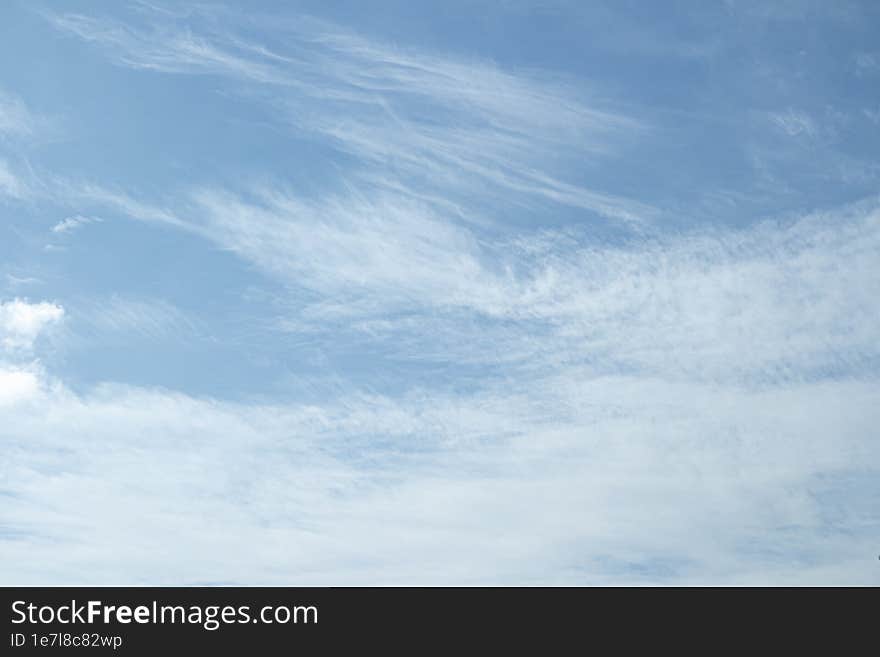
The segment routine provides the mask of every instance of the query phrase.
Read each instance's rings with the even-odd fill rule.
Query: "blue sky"
[[[880,583],[877,555],[880,542],[880,384],[880,158],[880,8],[872,2],[352,2],[152,3],[4,2],[0,17],[0,581],[32,584],[411,584]]]

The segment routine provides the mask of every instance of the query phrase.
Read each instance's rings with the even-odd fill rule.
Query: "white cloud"
[[[201,189],[178,205],[182,217],[113,195],[116,208],[136,207],[139,218],[167,217],[160,220],[195,233],[254,264],[286,285],[309,292],[307,306],[298,301],[298,318],[287,327],[363,326],[418,360],[433,352],[448,360],[555,365],[560,362],[600,362],[609,372],[622,368],[669,375],[750,382],[791,377],[814,377],[823,372],[864,368],[874,353],[880,322],[873,310],[872,290],[880,284],[880,214],[873,199],[851,207],[782,222],[767,222],[746,230],[695,231],[671,238],[648,232],[625,248],[598,247],[572,234],[547,233],[510,238],[480,232],[432,205],[391,193],[352,194],[311,201],[268,186],[240,196],[224,190]],[[456,312],[477,313],[472,321],[456,321]]]
[[[880,68],[880,54],[867,52],[862,52],[855,55],[855,64],[857,73],[862,74],[876,73]]]
[[[437,313],[454,327],[444,358],[461,364],[475,358],[498,371],[470,392],[413,388],[395,397],[362,393],[349,385],[321,403],[233,403],[159,391],[108,385],[77,394],[44,377],[0,412],[0,437],[8,447],[4,488],[14,494],[2,510],[2,526],[16,539],[0,542],[0,564],[17,564],[2,575],[10,583],[368,583],[878,583],[873,561],[880,528],[872,518],[880,453],[874,430],[880,420],[876,375],[878,327],[872,293],[880,275],[880,216],[873,201],[835,212],[745,230],[678,237],[625,248],[588,248],[553,235],[500,249],[514,259],[510,275],[484,262],[477,244],[413,212],[382,211],[357,223],[365,232],[348,237],[345,204],[316,224],[325,261],[308,256],[316,247],[295,223],[299,213],[315,209],[283,196],[246,207],[239,198],[198,197],[205,210],[200,232],[225,231],[228,244],[282,278],[330,291],[362,285],[373,302],[395,289],[427,305],[414,326],[390,322],[391,335],[403,346],[439,345]],[[485,317],[474,325],[441,311],[451,299]],[[474,293],[468,301],[454,296],[458,279],[469,279]],[[472,260],[449,267],[447,258],[470,253]]]
[[[134,336],[155,340],[170,336],[192,335],[196,328],[195,323],[183,312],[171,303],[162,300],[129,298],[114,296],[113,297],[78,303],[76,307],[71,309],[71,314],[76,313],[76,321],[84,332],[94,335],[113,333],[130,337]]]
[[[276,192],[266,194],[259,205],[217,190],[204,190],[195,194],[196,209],[191,213],[201,221],[194,228],[211,240],[290,282],[321,292],[360,296],[359,291],[380,295],[389,303],[450,303],[467,295],[469,284],[479,284],[484,275],[479,260],[481,250],[470,232],[433,214],[430,208],[417,202],[406,202],[396,197],[377,198],[345,197],[314,203]]]
[[[121,65],[169,73],[230,74],[262,82],[280,83],[285,79],[276,75],[273,67],[264,65],[228,51],[215,44],[209,39],[171,25],[153,25],[152,29],[140,30],[112,20],[99,19],[75,13],[59,14],[45,13],[46,18],[59,29],[106,48]]]
[[[858,515],[839,515],[834,491],[880,457],[871,435],[878,419],[876,383],[828,382],[757,392],[630,377],[589,377],[568,368],[553,376],[468,396],[417,393],[402,399],[350,396],[320,405],[237,405],[142,389],[103,387],[81,396],[51,385],[26,404],[0,409],[0,434],[8,448],[4,488],[13,494],[2,508],[3,527],[15,539],[0,541],[0,572],[7,583],[181,583],[218,582],[290,584],[714,582],[811,583],[876,583],[873,566],[876,527],[857,525]]]
[[[770,113],[770,119],[775,126],[789,136],[795,137],[799,136],[814,137],[818,134],[818,128],[815,121],[806,113],[791,109],[784,112]]]
[[[28,109],[21,99],[6,93],[0,90],[0,138],[28,136],[34,133],[38,121]]]
[[[32,303],[19,299],[0,303],[0,342],[5,348],[13,350],[32,348],[37,337],[47,326],[60,320],[64,314],[63,308],[58,305],[46,302]]]
[[[53,194],[56,198],[65,200],[72,205],[82,200],[94,203],[98,203],[123,213],[128,216],[141,221],[161,223],[182,228],[186,228],[187,224],[179,218],[170,210],[156,205],[142,202],[125,193],[92,184],[76,184],[62,180],[55,180]]]
[[[33,397],[38,393],[40,385],[36,373],[24,369],[8,368],[0,364],[0,407],[10,405]]]
[[[613,152],[646,127],[623,112],[593,107],[598,104],[580,84],[524,72],[504,71],[489,62],[402,49],[369,40],[332,25],[303,16],[297,23],[275,22],[266,25],[277,44],[275,50],[252,43],[214,21],[199,22],[188,16],[180,23],[163,14],[155,22],[141,27],[75,14],[47,14],[52,25],[103,48],[120,65],[169,73],[222,75],[256,89],[250,94],[272,106],[291,129],[324,139],[360,161],[360,174],[371,179],[377,173],[417,195],[437,194],[449,199],[491,194],[497,204],[508,202],[511,193],[589,210],[617,221],[638,222],[658,214],[654,208],[616,194],[564,181],[553,163],[566,158],[579,166]],[[255,18],[225,16],[221,24],[249,25]]]
[[[872,123],[876,124],[880,124],[880,109],[874,110],[867,108],[863,109],[863,113]]]
[[[20,200],[25,199],[29,194],[29,188],[26,182],[14,173],[6,161],[0,158],[0,197],[6,196],[13,199]]]
[[[880,323],[874,290],[880,288],[880,213],[875,199],[837,211],[745,228],[663,235],[641,225],[623,246],[608,246],[572,231],[531,233],[478,222],[474,195],[500,206],[509,195],[569,205],[635,223],[652,209],[563,180],[547,156],[604,158],[643,126],[608,109],[596,110],[581,89],[490,65],[378,44],[325,25],[279,26],[271,50],[222,29],[199,31],[168,22],[141,29],[76,15],[50,16],[57,26],[105,48],[122,65],[161,72],[222,75],[256,87],[272,85],[269,101],[300,130],[330,141],[361,163],[345,190],[315,197],[269,186],[244,191],[204,187],[183,199],[152,203],[96,186],[57,186],[70,198],[194,233],[261,269],[295,298],[287,327],[322,332],[329,345],[343,331],[361,332],[365,345],[392,344],[392,355],[414,366],[430,361],[481,372],[459,389],[410,387],[396,396],[367,393],[350,383],[319,402],[240,403],[110,384],[75,392],[31,365],[0,367],[0,435],[6,456],[0,475],[8,501],[0,509],[0,576],[9,583],[441,583],[877,583],[878,421]],[[187,321],[172,305],[113,298],[87,314],[94,329],[158,335]],[[10,351],[29,350],[41,330],[64,315],[60,306],[15,301],[0,305],[0,336]],[[814,137],[819,129],[810,116],[792,110],[770,118],[787,135]]]
[[[17,276],[13,274],[7,273],[6,278],[9,287],[12,288],[41,283],[42,281],[38,278],[27,276]]]
[[[53,226],[52,231],[56,233],[69,233],[85,225],[96,223],[100,223],[102,220],[96,217],[88,217],[79,215],[75,215],[64,219]]]
[[[873,310],[872,290],[880,284],[880,215],[874,201],[785,223],[768,222],[748,230],[697,232],[672,238],[656,236],[625,248],[598,248],[565,235],[497,242],[434,214],[428,206],[392,197],[376,200],[349,197],[313,204],[277,192],[249,201],[220,191],[201,191],[190,214],[201,222],[192,229],[283,281],[318,293],[323,300],[309,310],[317,320],[374,317],[399,309],[432,314],[418,323],[416,351],[443,337],[436,311],[468,310],[492,321],[504,322],[510,357],[518,353],[531,360],[538,350],[546,358],[602,360],[608,366],[714,377],[784,376],[795,368],[799,376],[841,367],[852,368],[874,351],[880,320]],[[478,351],[500,338],[490,332],[485,342],[478,337],[461,345],[449,345],[455,354],[470,346]],[[406,340],[408,326],[390,323]],[[455,322],[451,335],[463,329]]]

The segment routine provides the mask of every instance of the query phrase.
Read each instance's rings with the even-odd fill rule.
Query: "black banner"
[[[439,648],[467,653],[474,649],[512,648],[546,654],[591,651],[610,644],[614,649],[680,647],[712,637],[715,646],[736,644],[745,649],[788,646],[801,641],[839,651],[843,644],[861,636],[870,636],[876,623],[876,589],[756,589],[414,588],[2,588],[4,634],[0,654],[66,654],[71,651],[107,654],[202,654],[215,650],[252,654],[256,651],[336,650],[356,648],[415,653]]]

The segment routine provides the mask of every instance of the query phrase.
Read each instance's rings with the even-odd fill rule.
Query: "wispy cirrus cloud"
[[[261,187],[239,195],[227,190],[199,189],[173,203],[182,216],[116,194],[108,196],[113,207],[136,209],[135,219],[166,221],[233,253],[291,289],[305,291],[294,327],[332,320],[332,328],[361,326],[417,355],[444,345],[445,357],[492,363],[498,341],[506,344],[505,362],[593,362],[611,371],[622,368],[685,377],[751,381],[778,378],[812,378],[832,371],[859,369],[876,359],[875,338],[880,332],[877,314],[872,312],[871,289],[880,282],[880,220],[875,199],[795,219],[762,222],[748,229],[696,230],[672,237],[655,233],[619,247],[600,246],[576,232],[545,231],[508,236],[483,231],[441,213],[433,205],[393,195],[342,195],[317,201],[299,197],[285,189]],[[470,326],[455,314],[472,312],[481,324],[471,339],[443,341],[447,328],[454,335]]]
[[[95,217],[88,217],[80,215],[75,215],[66,218],[56,224],[52,228],[52,232],[57,233],[70,233],[86,225],[103,222],[101,218]]]
[[[813,119],[809,115],[790,109],[783,113],[773,113],[770,117],[771,122],[780,130],[789,136],[794,137],[800,136],[813,137],[817,135],[818,129]]]
[[[0,158],[0,198],[5,197],[14,200],[23,200],[29,197],[31,193],[30,186],[26,180],[16,173],[6,160]]]
[[[164,300],[127,298],[115,296],[104,299],[97,299],[77,303],[72,310],[76,315],[73,319],[78,325],[78,330],[88,335],[121,335],[131,340],[133,336],[154,340],[174,336],[178,337],[192,334],[196,330],[195,323],[183,312],[172,304]]]
[[[188,229],[256,265],[280,281],[335,301],[316,301],[310,312],[355,320],[405,308],[411,313],[464,310],[477,313],[488,321],[521,322],[523,336],[539,329],[544,350],[556,348],[570,359],[601,357],[610,366],[647,368],[659,372],[750,373],[767,367],[823,370],[844,362],[856,363],[874,353],[873,342],[880,329],[871,307],[869,280],[880,284],[880,221],[874,200],[785,222],[765,222],[747,230],[696,231],[673,238],[658,235],[623,248],[598,247],[572,233],[550,233],[498,239],[436,217],[429,206],[415,202],[402,204],[395,198],[342,197],[317,204],[274,190],[242,197],[223,191],[196,191],[187,210]]]
[[[0,88],[0,139],[31,136],[35,133],[43,121],[32,113],[20,97],[6,93]]]
[[[44,116],[33,112],[21,98],[0,88],[0,147],[0,194],[0,198],[18,202],[31,200],[41,193],[40,185],[30,164],[27,157],[22,157],[21,145],[43,138],[52,131],[51,122]]]
[[[220,75],[239,81],[270,106],[290,129],[325,140],[362,163],[360,174],[372,179],[378,169],[392,173],[397,183],[418,194],[441,191],[448,200],[494,189],[499,202],[511,193],[584,209],[615,220],[637,222],[655,216],[656,209],[625,196],[567,181],[552,162],[567,158],[572,161],[594,160],[609,154],[646,127],[641,122],[619,111],[593,107],[600,103],[576,84],[531,74],[506,72],[487,62],[407,51],[373,41],[313,18],[264,25],[259,18],[238,17],[243,27],[271,27],[273,47],[255,44],[210,13],[194,12],[177,21],[163,14],[137,28],[110,19],[71,14],[46,14],[49,21],[59,29],[97,45],[120,65],[166,73]]]

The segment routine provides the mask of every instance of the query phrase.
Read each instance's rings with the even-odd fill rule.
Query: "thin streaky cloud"
[[[89,217],[78,215],[74,215],[66,218],[56,224],[52,228],[52,232],[57,233],[70,233],[88,224],[101,223],[103,220],[97,217]]]
[[[31,194],[30,184],[15,172],[8,162],[0,157],[0,198],[5,197],[9,199],[21,201],[27,199]]]
[[[38,122],[22,100],[15,96],[5,93],[0,88],[0,138],[8,137],[29,136],[35,131]]]
[[[302,25],[282,24],[277,37],[291,49],[290,57],[251,44],[226,30],[205,30],[163,22],[144,32],[113,21],[72,14],[46,14],[53,26],[103,47],[118,64],[168,73],[209,74],[228,76],[249,84],[273,86],[265,101],[277,107],[292,128],[331,138],[342,150],[358,155],[370,169],[390,158],[407,169],[407,184],[454,194],[474,194],[470,177],[496,185],[504,193],[537,194],[560,204],[589,209],[604,217],[634,221],[650,218],[657,210],[615,194],[592,190],[563,181],[543,168],[543,161],[567,151],[571,157],[598,158],[645,127],[640,122],[619,112],[593,109],[574,87],[504,72],[488,63],[431,55],[410,54],[372,42],[316,20],[302,20]],[[448,114],[445,126],[425,117],[425,110]]]
[[[544,354],[571,359],[601,359],[607,367],[638,367],[647,371],[757,380],[800,364],[800,377],[848,363],[850,368],[874,353],[873,341],[880,328],[871,306],[871,289],[880,282],[880,218],[874,198],[843,209],[781,222],[765,222],[748,230],[698,231],[673,238],[654,236],[650,242],[626,248],[596,248],[570,236],[546,235],[542,241],[529,238],[518,245],[490,238],[435,214],[432,206],[391,196],[343,196],[314,203],[283,190],[263,187],[242,196],[223,190],[195,190],[188,202],[176,203],[193,222],[174,217],[172,222],[253,264],[281,282],[337,301],[315,305],[312,317],[369,318],[405,308],[428,312],[466,310],[494,321],[524,322],[523,336],[541,327]],[[114,206],[137,208],[137,219],[162,213],[113,196]],[[520,348],[533,359],[536,353],[524,344]]]

